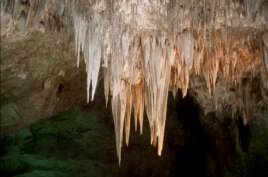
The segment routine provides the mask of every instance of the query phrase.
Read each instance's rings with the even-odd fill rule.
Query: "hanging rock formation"
[[[245,125],[253,118],[268,116],[268,0],[143,0],[106,0],[94,1],[76,0],[72,1],[58,0],[27,0],[13,1],[3,0],[1,6],[1,38],[30,33],[37,30],[44,33],[61,34],[63,30],[71,30],[68,34],[73,36],[78,67],[83,57],[87,74],[87,101],[93,100],[100,76],[103,80],[106,105],[111,96],[111,104],[115,128],[117,153],[120,164],[123,139],[123,132],[125,132],[125,142],[128,144],[132,111],[134,116],[135,130],[138,126],[142,134],[144,111],[148,119],[151,132],[151,144],[157,146],[159,156],[162,152],[166,117],[168,92],[172,91],[175,97],[179,89],[185,97],[188,90],[202,106],[205,113],[214,111],[218,113],[225,111],[232,112],[233,116],[242,115]]]

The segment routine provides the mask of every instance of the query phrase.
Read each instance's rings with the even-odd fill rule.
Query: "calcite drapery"
[[[84,8],[88,3],[81,1],[74,2],[74,20],[76,36],[76,42],[79,64],[79,53],[81,49],[84,53],[88,76],[88,96],[91,83],[92,89],[91,97],[94,96],[99,69],[101,62],[103,70],[106,102],[108,102],[109,94],[112,96],[111,101],[115,127],[117,153],[120,164],[121,156],[121,149],[123,138],[123,129],[125,129],[125,140],[127,145],[129,140],[131,111],[134,110],[135,127],[136,131],[138,122],[142,134],[143,111],[146,110],[151,132],[151,143],[158,146],[158,154],[161,155],[164,135],[168,90],[173,90],[175,95],[179,87],[185,97],[189,84],[189,78],[192,73],[204,75],[209,92],[214,91],[217,78],[222,77],[237,82],[246,73],[254,70],[255,66],[260,65],[260,51],[250,44],[257,37],[256,28],[261,31],[266,23],[263,11],[260,10],[263,2],[259,1],[254,4],[254,8],[249,8],[253,1],[244,1],[245,16],[241,16],[242,10],[238,8],[237,3],[228,1],[170,1],[102,1],[91,4],[88,8]],[[247,27],[240,31],[233,28],[241,22]],[[267,53],[264,53],[264,64],[267,59]],[[86,4],[81,8],[81,2]],[[235,9],[231,11],[228,7]],[[236,18],[230,16],[238,16]]]
[[[82,50],[87,72],[87,100],[93,99],[97,86],[100,70],[104,80],[106,104],[110,96],[115,126],[117,153],[120,163],[121,159],[121,149],[123,138],[123,133],[125,129],[125,140],[127,145],[129,137],[131,112],[134,111],[135,128],[139,127],[142,134],[144,112],[146,112],[151,132],[151,143],[158,146],[158,155],[162,152],[166,116],[167,96],[169,90],[173,91],[174,96],[179,88],[185,97],[190,81],[190,76],[194,74],[204,76],[209,92],[215,92],[215,84],[219,77],[235,83],[242,83],[244,74],[255,75],[255,68],[262,66],[263,85],[267,88],[267,79],[268,47],[267,40],[268,2],[264,0],[244,0],[243,2],[234,0],[144,0],[107,0],[93,1],[79,0],[69,1],[61,0],[57,1],[49,0],[29,0],[13,1],[2,0],[1,5],[1,24],[6,22],[2,17],[9,13],[14,19],[12,26],[24,24],[28,27],[46,24],[46,30],[57,30],[61,16],[69,17],[69,21],[73,21],[78,65],[80,61],[80,54]],[[242,104],[245,118],[248,112],[246,101]],[[7,34],[11,28],[5,29],[1,28],[1,34]]]

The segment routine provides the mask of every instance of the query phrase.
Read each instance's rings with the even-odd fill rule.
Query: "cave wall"
[[[64,8],[60,2],[44,1],[1,1],[1,122],[2,130],[11,130],[16,127],[26,126],[43,118],[49,117],[56,112],[68,109],[68,107],[58,106],[61,102],[58,89],[60,84],[82,79],[82,77],[78,79],[75,78],[83,72],[82,68],[76,69],[73,59],[73,50],[72,29],[68,27],[68,21],[63,13]],[[84,99],[80,99],[77,95],[78,102],[82,103]],[[69,107],[74,104],[75,101],[70,101]]]
[[[73,2],[45,0],[32,0],[12,1],[2,0],[1,5],[1,128],[11,130],[17,127],[25,126],[78,104],[84,104],[94,96],[94,92],[101,95],[96,87],[103,77],[104,83],[104,94],[107,101],[112,96],[111,102],[116,120],[122,124],[124,116],[120,117],[118,107],[124,107],[123,102],[133,96],[133,105],[140,105],[141,109],[136,109],[135,113],[140,120],[144,114],[137,113],[151,101],[142,94],[142,92],[164,104],[152,104],[157,114],[145,107],[148,117],[158,117],[158,120],[151,118],[151,126],[157,124],[153,121],[161,122],[161,133],[156,133],[151,137],[154,144],[158,144],[161,153],[161,145],[164,135],[167,100],[167,91],[172,91],[175,96],[178,89],[185,95],[189,93],[200,105],[205,115],[215,114],[218,119],[225,119],[225,115],[235,118],[242,117],[244,124],[266,120],[268,115],[268,97],[267,84],[268,72],[267,15],[268,2],[264,0],[259,0],[254,3],[250,0],[240,1],[195,1],[191,4],[186,1],[147,1],[143,3],[134,1],[83,1],[78,0]],[[172,64],[156,65],[161,59],[160,55],[168,54],[168,60]],[[123,130],[116,122],[116,129],[121,131],[117,133],[117,142],[121,142]],[[157,86],[150,82],[150,77],[155,77],[157,82],[164,78],[165,83]],[[151,75],[155,71],[163,71],[163,78]],[[154,41],[158,48],[148,49]],[[150,61],[149,65],[143,64],[143,57]],[[125,58],[135,58],[130,62],[126,65]],[[156,88],[161,88],[157,94],[150,92]],[[91,31],[93,35],[86,39],[87,31]],[[90,51],[97,53],[93,61]],[[136,90],[135,94],[129,93],[129,88]],[[154,57],[150,58],[146,53],[154,53]],[[89,49],[82,49],[85,45]],[[118,150],[121,145],[117,143]],[[157,53],[160,49],[163,53]]]

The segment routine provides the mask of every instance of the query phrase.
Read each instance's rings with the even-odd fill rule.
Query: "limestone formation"
[[[128,144],[132,111],[134,116],[135,128],[139,127],[142,134],[144,111],[148,119],[151,133],[151,144],[158,147],[158,155],[162,152],[166,118],[168,92],[172,91],[175,97],[179,89],[185,97],[189,91],[201,105],[205,112],[218,112],[227,111],[232,112],[233,117],[242,116],[245,124],[259,117],[268,118],[268,0],[140,0],[75,0],[71,1],[61,0],[57,1],[53,0],[1,0],[1,38],[7,38],[18,33],[32,33],[37,30],[41,32],[57,34],[67,29],[71,29],[77,58],[77,67],[83,57],[87,76],[87,101],[93,100],[100,77],[103,78],[106,104],[110,98],[115,128],[117,153],[120,163],[123,134],[125,130],[125,142]]]

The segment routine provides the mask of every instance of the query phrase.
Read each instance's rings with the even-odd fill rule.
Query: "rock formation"
[[[24,117],[42,114],[50,115],[56,110],[57,92],[62,81],[74,77],[79,70],[85,69],[87,74],[86,84],[87,101],[93,100],[99,80],[103,77],[106,105],[110,97],[115,129],[117,153],[120,164],[123,134],[125,130],[125,141],[128,145],[131,115],[133,111],[135,123],[135,129],[139,128],[142,134],[144,111],[148,119],[151,133],[151,144],[157,146],[159,156],[162,152],[166,117],[168,92],[172,91],[175,97],[179,89],[185,97],[188,91],[201,106],[205,114],[213,112],[218,115],[227,112],[234,117],[243,117],[244,124],[248,124],[251,120],[261,118],[268,118],[268,0],[162,0],[88,0],[60,1],[50,0],[2,0],[1,6],[1,75],[10,83],[10,78],[15,78],[22,84],[29,83],[30,96],[19,100],[23,102],[29,102],[30,108],[35,113],[27,114],[13,102],[9,102],[1,107],[1,113],[8,121],[13,118]],[[76,65],[80,68],[75,70],[73,61],[74,53],[77,57]],[[86,66],[80,66],[82,57]]]

